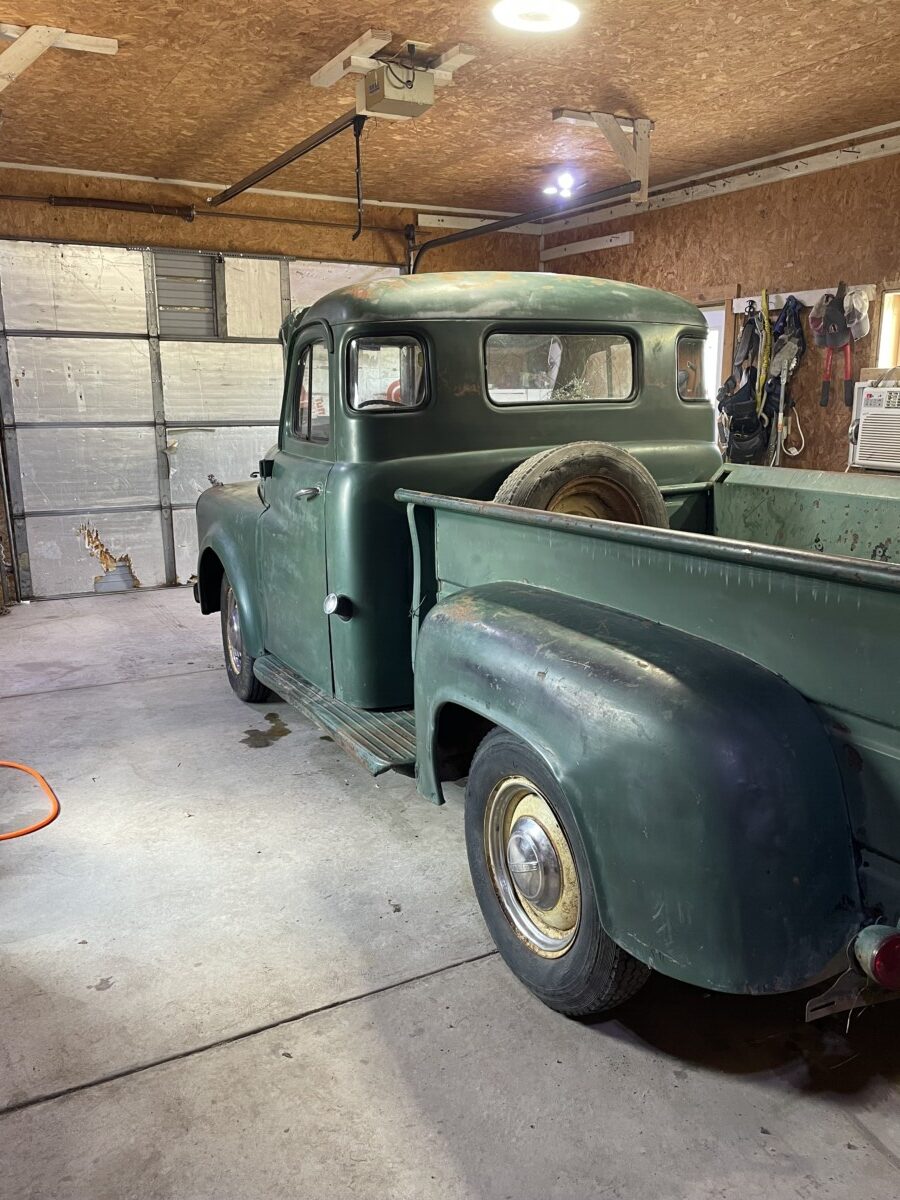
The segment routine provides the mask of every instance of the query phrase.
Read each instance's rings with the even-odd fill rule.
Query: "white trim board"
[[[6,170],[143,183],[152,183],[195,190],[212,191],[222,190],[229,185],[219,182],[189,180],[106,171],[7,161],[0,161],[0,170]],[[417,204],[414,200],[406,202],[364,199],[364,206],[410,210],[418,210],[422,212],[463,214],[484,217],[504,218],[518,215],[510,210],[496,210]],[[292,199],[303,199],[357,205],[356,197],[254,187],[246,189],[246,194],[266,195]]]
[[[451,215],[445,212],[435,213],[428,213],[423,211],[416,214],[416,223],[418,227],[430,229],[471,229],[491,224],[491,220],[484,220],[477,218]],[[536,223],[525,223],[510,228],[501,232],[515,234],[540,235],[543,231],[541,226]]]
[[[591,239],[570,243],[540,251],[540,258],[541,263],[556,259],[605,249],[617,246],[633,244],[634,240],[634,231],[625,231]]]
[[[803,307],[811,308],[826,294],[834,295],[837,290],[837,284],[833,287],[827,288],[795,291],[780,293],[773,292],[768,294],[768,305],[770,311],[780,310],[790,295],[794,296]],[[743,314],[748,303],[753,301],[758,309],[762,299],[761,295],[740,297],[732,299],[732,312],[736,314]],[[876,284],[866,285],[848,285],[848,290],[852,289],[864,292],[871,302],[875,297],[877,292]]]
[[[652,211],[789,179],[900,153],[900,135],[892,135],[871,142],[857,143],[840,149],[713,180],[694,183],[675,190],[663,190],[673,185],[660,185],[651,189],[650,199],[644,206],[625,203],[601,210],[552,221],[544,226],[544,233],[554,233],[607,222],[619,217],[635,215],[640,212]]]

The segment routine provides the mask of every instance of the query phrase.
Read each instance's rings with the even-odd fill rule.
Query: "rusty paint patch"
[[[140,587],[141,583],[134,571],[130,554],[114,555],[102,541],[96,528],[83,523],[78,529],[78,534],[83,538],[85,547],[91,555],[97,558],[103,570],[103,574],[94,578],[94,590],[99,592],[108,591],[122,591]]]

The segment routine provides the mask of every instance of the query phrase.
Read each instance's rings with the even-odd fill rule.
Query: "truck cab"
[[[283,327],[285,378],[278,442],[261,462],[259,484],[212,489],[200,498],[199,594],[204,613],[218,610],[223,569],[234,587],[245,647],[253,657],[270,652],[319,690],[359,709],[396,709],[413,703],[413,679],[409,640],[412,557],[405,513],[393,496],[400,486],[489,501],[513,469],[541,449],[588,440],[619,444],[640,460],[662,487],[707,480],[722,461],[715,443],[713,411],[701,379],[705,321],[696,307],[670,294],[609,280],[554,274],[471,272],[407,276],[342,288],[288,318]],[[671,524],[689,521],[689,507],[672,500]],[[329,615],[323,610],[327,595],[342,611]]]

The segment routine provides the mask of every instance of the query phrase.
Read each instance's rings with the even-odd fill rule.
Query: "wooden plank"
[[[392,36],[391,31],[370,29],[343,49],[322,67],[310,76],[310,84],[319,87],[330,87],[347,73],[349,61],[352,57],[364,58],[369,57],[390,43]]]
[[[77,34],[62,30],[59,36],[53,44],[55,49],[61,49],[113,55],[118,52],[118,43],[116,39]],[[26,27],[5,23],[0,23],[0,39],[13,40],[20,38],[26,31]]]
[[[837,284],[832,287],[807,290],[796,290],[792,292],[769,292],[768,297],[770,311],[776,311],[782,308],[789,295],[793,295],[803,307],[810,308],[814,306],[823,295],[828,294],[834,295],[837,289]],[[743,313],[748,302],[752,301],[759,307],[761,300],[761,295],[739,297],[732,301],[733,311],[738,314]],[[877,288],[875,284],[857,285],[848,285],[848,289],[859,290],[864,292],[871,302],[877,294]]]
[[[19,75],[49,48],[64,31],[60,28],[36,25],[27,28],[0,56],[0,93],[20,76]]]
[[[540,252],[540,259],[542,263],[555,259],[620,246],[628,245],[634,242],[634,231],[625,231],[582,241],[570,243],[544,250]]]

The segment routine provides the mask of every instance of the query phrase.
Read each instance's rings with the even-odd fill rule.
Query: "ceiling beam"
[[[53,45],[64,30],[60,28],[38,25],[29,26],[7,49],[0,53],[0,93],[19,77],[23,71]]]
[[[53,44],[55,49],[60,49],[113,55],[118,52],[118,41],[115,39],[72,33],[61,29],[60,35]],[[0,23],[0,39],[13,40],[20,38],[26,31],[26,27],[7,23]]]
[[[637,181],[641,186],[631,196],[631,204],[644,204],[648,200],[650,135],[655,125],[649,119],[622,117],[607,113],[566,109],[555,109],[550,116],[554,123],[593,125],[599,129],[631,179]]]
[[[310,76],[310,82],[313,86],[324,87],[331,86],[348,73],[360,70],[352,65],[351,60],[369,58],[390,43],[392,36],[391,31],[370,29],[356,39]]]

